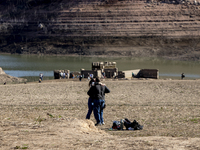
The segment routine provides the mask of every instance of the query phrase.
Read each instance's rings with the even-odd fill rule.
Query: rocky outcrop
[[[64,55],[94,55],[117,56],[131,56],[136,57],[141,56],[150,57],[163,57],[175,59],[192,60],[200,60],[199,38],[200,18],[200,7],[198,2],[180,1],[157,2],[151,1],[115,0],[78,0],[52,0],[48,1],[44,0],[21,1],[15,2],[12,0],[0,6],[3,15],[0,16],[1,21],[0,32],[0,51],[4,52],[24,54],[40,54],[45,55],[49,54]]]
[[[6,74],[5,73],[0,66],[0,75],[2,74]]]
[[[10,83],[17,83],[26,82],[27,80],[28,79],[14,77],[6,74],[0,66],[0,84],[1,84],[5,83],[3,84]]]

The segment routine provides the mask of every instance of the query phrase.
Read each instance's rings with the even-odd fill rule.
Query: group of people
[[[86,93],[89,95],[88,104],[88,112],[86,116],[86,119],[90,119],[90,116],[92,112],[93,111],[96,122],[95,126],[104,125],[103,112],[104,107],[105,109],[105,93],[110,93],[110,91],[105,84],[101,83],[99,78],[97,76],[95,79],[93,78],[92,77],[89,83],[90,90]]]
[[[64,79],[69,77],[69,73],[61,72],[60,73],[60,80],[61,78]]]

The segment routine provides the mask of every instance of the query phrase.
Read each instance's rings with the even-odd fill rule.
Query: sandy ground
[[[140,79],[113,81],[109,80],[103,81],[111,91],[106,97],[106,102],[107,106],[104,111],[105,126],[94,127],[95,120],[92,113],[91,120],[86,120],[88,95],[86,94],[88,90],[88,82],[85,78],[82,82],[67,80],[60,80],[44,81],[41,83],[14,84],[0,85],[0,150],[17,149],[47,150],[66,149],[134,149],[171,150],[200,149],[200,113],[199,109],[200,103],[200,93],[199,89],[200,85],[200,80],[138,80]],[[113,121],[118,121],[127,117],[130,121],[137,120],[140,124],[144,126],[143,130],[131,131],[108,131],[112,126]]]

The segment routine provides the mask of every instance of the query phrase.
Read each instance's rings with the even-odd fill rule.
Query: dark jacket
[[[91,86],[91,87],[87,93],[92,99],[101,100],[99,99],[104,100],[105,100],[105,93],[110,93],[110,90],[104,85],[102,85],[97,83],[93,86]]]

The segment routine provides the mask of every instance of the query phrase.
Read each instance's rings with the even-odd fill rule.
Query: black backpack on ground
[[[131,120],[130,122],[126,117],[124,120],[124,125],[126,128],[126,130],[129,130],[130,128],[136,130],[142,130],[143,129],[143,125],[142,127],[135,119],[131,124]]]

